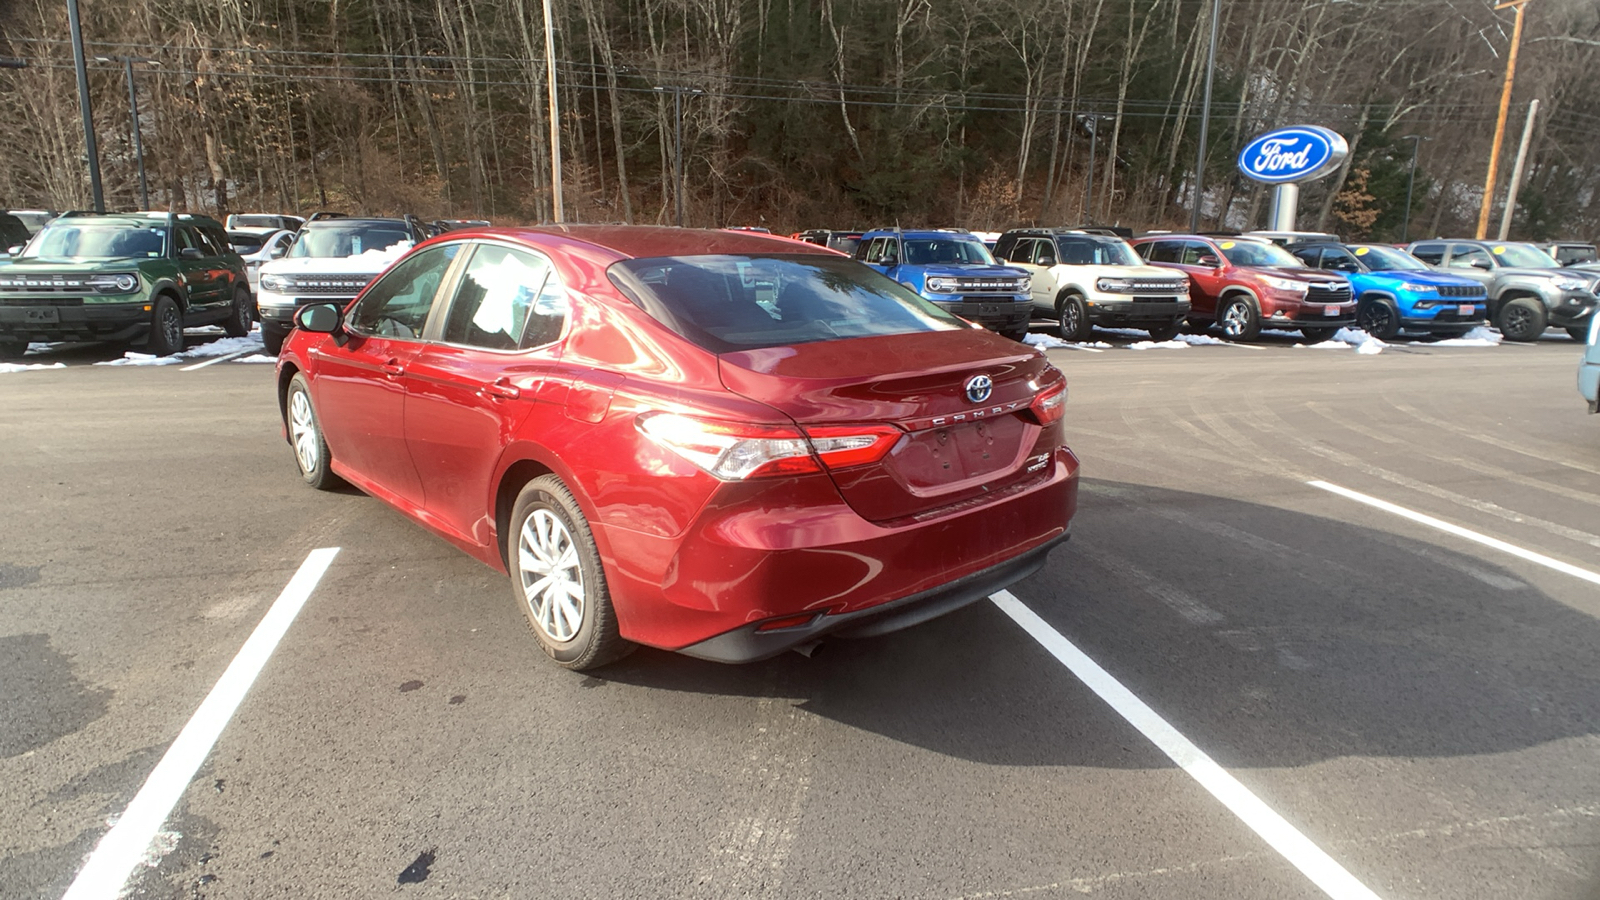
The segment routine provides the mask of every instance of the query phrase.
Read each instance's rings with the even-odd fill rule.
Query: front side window
[[[1360,272],[1361,268],[1355,257],[1344,249],[1330,247],[1323,250],[1320,268],[1327,270],[1355,273]]]
[[[426,249],[404,258],[367,289],[351,313],[348,323],[352,330],[373,335],[406,339],[419,339],[423,331],[436,294],[451,263],[460,248],[459,242]]]
[[[926,239],[915,239],[907,238],[903,240],[906,263],[912,265],[961,264],[968,265],[994,265],[994,259],[985,246],[975,239],[940,238]]]
[[[463,274],[450,310],[443,334],[444,342],[506,351],[524,349],[549,343],[559,338],[568,313],[565,290],[553,273],[551,263],[543,256],[493,244],[479,245]]]
[[[1048,240],[1034,240],[1034,245],[1032,263],[1043,267],[1054,267],[1057,263],[1057,258],[1053,244]]]
[[[1444,261],[1445,245],[1433,243],[1431,244],[1419,244],[1411,251],[1412,255],[1426,264],[1439,265]]]
[[[1490,268],[1493,264],[1488,252],[1479,247],[1468,245],[1454,245],[1449,264],[1450,268]]]
[[[967,324],[876,271],[847,259],[807,255],[738,256],[719,255],[624,260],[609,269],[613,283],[651,316],[692,343],[716,353],[849,338],[961,329]]]
[[[1202,241],[1183,241],[1181,245],[1178,260],[1180,264],[1194,266],[1203,266],[1202,259],[1209,257],[1215,259],[1217,254],[1210,245]]]

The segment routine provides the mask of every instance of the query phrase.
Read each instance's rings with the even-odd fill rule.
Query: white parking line
[[[100,841],[64,895],[63,900],[115,900],[162,825],[200,767],[268,659],[340,549],[322,548],[312,551],[165,754],[118,821]]]
[[[1600,585],[1600,574],[1421,513],[1397,505],[1374,497],[1323,481],[1313,480],[1305,483],[1311,486],[1324,490],[1471,541],[1595,584]]]
[[[1378,896],[1241,784],[1107,672],[1008,591],[1002,590],[989,598],[1103,700],[1314,883],[1333,900],[1378,900]]]
[[[240,357],[250,353],[257,352],[257,348],[252,348],[225,355],[211,358],[199,363],[182,367],[178,370],[185,372],[199,369],[222,362]]]

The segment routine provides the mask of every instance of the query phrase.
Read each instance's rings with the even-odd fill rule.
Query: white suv
[[[1062,339],[1081,342],[1090,338],[1092,326],[1136,328],[1148,331],[1153,340],[1170,340],[1179,332],[1190,309],[1187,278],[1179,271],[1146,265],[1134,250],[1120,237],[1067,229],[1019,229],[1002,234],[995,247],[995,256],[1006,264],[1026,269],[1032,276],[1031,292],[1035,317],[1044,314],[1057,321]]]
[[[314,218],[301,227],[285,256],[261,265],[257,295],[263,342],[268,353],[276,354],[293,326],[293,314],[298,307],[312,302],[348,302],[408,249],[425,238],[418,223],[410,218]]]

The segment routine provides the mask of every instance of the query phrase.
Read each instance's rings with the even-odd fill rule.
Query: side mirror
[[[290,245],[286,243],[279,243],[272,248],[269,252],[270,259],[280,259],[284,257],[288,251]]]
[[[1474,268],[1486,271],[1492,269],[1492,263],[1488,260],[1479,258],[1471,261],[1470,265]]]
[[[1206,254],[1199,257],[1197,261],[1197,265],[1205,267],[1218,268],[1222,265],[1220,258],[1214,255]]]
[[[198,260],[203,258],[203,254],[198,248],[190,247],[180,248],[178,258],[184,260]]]
[[[25,245],[23,244],[15,244],[6,249],[6,253],[10,256],[16,256],[22,251]]]
[[[342,324],[342,312],[338,305],[331,303],[314,303],[300,308],[294,315],[295,325],[308,332],[332,334],[339,330]]]

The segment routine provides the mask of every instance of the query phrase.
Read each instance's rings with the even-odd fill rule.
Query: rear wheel
[[[1545,309],[1542,303],[1525,297],[1511,300],[1501,306],[1497,325],[1505,339],[1526,343],[1535,340],[1545,331],[1547,323]]]
[[[1205,334],[1209,332],[1215,323],[1211,320],[1191,317],[1185,320],[1182,324],[1183,328],[1189,333],[1198,334]]]
[[[1398,335],[1400,323],[1398,312],[1388,299],[1374,298],[1361,301],[1357,315],[1357,323],[1361,329],[1370,335],[1381,340],[1389,340]]]
[[[1258,338],[1261,327],[1260,314],[1252,300],[1246,295],[1237,295],[1225,300],[1220,319],[1224,334],[1229,340],[1250,341]]]
[[[528,482],[516,498],[506,536],[506,555],[513,594],[542,649],[559,665],[574,670],[590,669],[615,661],[630,652],[634,646],[620,636],[597,547],[580,507],[563,482],[552,474]]]
[[[1302,336],[1310,343],[1321,343],[1330,339],[1337,333],[1338,329],[1335,327],[1301,327]]]
[[[1063,297],[1058,303],[1058,329],[1060,337],[1064,340],[1072,342],[1086,341],[1091,337],[1092,328],[1083,298],[1075,294],[1070,294]]]
[[[1182,330],[1183,322],[1179,320],[1165,325],[1153,326],[1147,329],[1149,333],[1151,340],[1159,342],[1170,341]]]
[[[1588,338],[1588,327],[1584,326],[1568,326],[1565,330],[1575,341],[1582,342],[1586,342]]]
[[[233,300],[228,319],[224,323],[225,334],[230,337],[244,337],[249,333],[253,323],[253,314],[251,298],[248,289],[241,285],[235,289]]]
[[[1025,325],[1007,329],[1001,332],[1002,336],[1018,342],[1023,342],[1030,332],[1030,329]]]
[[[157,298],[153,308],[147,347],[148,352],[160,356],[165,356],[180,352],[184,347],[183,314],[171,296],[164,295]]]
[[[25,339],[15,338],[0,338],[0,361],[8,361],[21,359],[28,347],[28,343]]]

